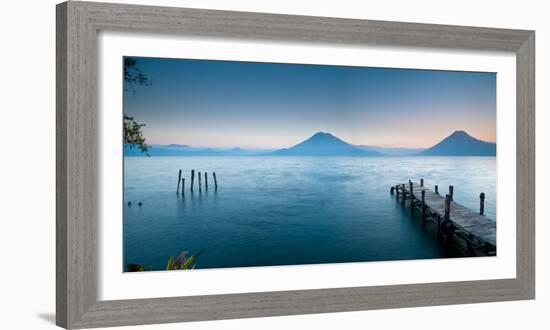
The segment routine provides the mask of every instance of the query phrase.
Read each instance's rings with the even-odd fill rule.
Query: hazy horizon
[[[279,147],[266,148],[256,147],[250,148],[238,146],[212,146],[194,145],[183,143],[156,143],[148,145],[150,146],[160,146],[164,147],[171,146],[176,146],[183,147],[183,146],[200,149],[204,148],[205,149],[209,148],[214,149],[227,150],[236,149],[266,151],[274,151],[280,149],[289,148],[301,143],[310,138],[314,135],[318,133],[328,133],[335,136],[329,132],[323,132],[319,131],[314,133],[291,145]],[[344,140],[343,141],[355,146],[368,147],[384,149],[401,149],[422,150],[427,149],[433,146],[433,145],[422,147],[409,147],[391,146],[389,147],[377,145],[364,145],[354,144],[348,141]],[[449,136],[456,131],[454,131],[443,137],[438,141],[433,144],[436,144],[442,140]],[[494,141],[484,141],[486,142],[495,143]],[[337,136],[334,137],[338,138]],[[475,136],[472,137],[476,138]]]
[[[152,82],[151,86],[124,87],[124,113],[145,124],[143,131],[149,145],[181,144],[199,148],[277,149],[290,147],[307,139],[317,132],[327,132],[351,144],[387,148],[429,148],[457,130],[464,130],[479,141],[496,142],[496,73],[490,73],[315,65],[148,58],[136,58],[140,69]]]

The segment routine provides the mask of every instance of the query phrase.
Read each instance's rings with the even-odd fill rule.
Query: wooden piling
[[[411,215],[414,211],[414,198],[413,187],[413,183],[410,179],[409,181],[409,185],[410,201],[410,207]]]
[[[205,183],[205,190],[208,190],[208,181],[207,172],[204,173]]]
[[[422,190],[421,193],[421,202],[422,218],[423,224],[426,220],[426,212],[425,195],[425,190]]]
[[[480,215],[484,215],[484,208],[485,198],[485,194],[482,192],[479,197],[480,197]]]
[[[420,186],[423,187],[424,187],[424,180],[422,177],[420,180]]]
[[[395,188],[393,185],[390,189],[390,194],[393,195],[394,195],[394,192]]]
[[[181,179],[182,185],[182,190],[181,188],[182,195],[184,195],[185,187],[185,178],[183,178]]]
[[[414,201],[413,184],[413,182],[409,180],[409,189],[410,195],[411,211],[412,211],[414,204],[413,205]]]
[[[401,191],[402,196],[401,203],[402,204],[404,205],[405,203],[405,197],[406,199],[405,190],[405,184],[402,184]]]
[[[195,169],[191,170],[191,183],[190,190],[193,191],[194,187],[194,180],[195,174],[195,170],[193,170]]]
[[[439,194],[438,187],[438,185],[435,185],[434,188],[436,194]]]
[[[179,194],[180,185],[181,179],[182,171],[183,170],[179,169],[178,177],[177,188],[176,194]]]
[[[454,187],[455,186],[451,185],[449,187],[449,192],[450,200],[453,201],[454,199],[453,200],[454,191]]]
[[[199,192],[203,191],[202,190],[201,183],[201,172],[198,172],[198,182]]]
[[[216,174],[217,173],[213,172],[213,175],[215,186],[216,191],[218,187],[217,181]]]
[[[450,210],[451,198],[449,194],[447,194],[445,198],[444,218],[446,220],[444,221],[449,221],[450,217]]]

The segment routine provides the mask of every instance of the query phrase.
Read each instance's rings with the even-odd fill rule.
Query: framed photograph
[[[57,324],[66,328],[114,326],[530,299],[535,297],[534,167],[535,31],[313,17],[70,1],[57,5]]]

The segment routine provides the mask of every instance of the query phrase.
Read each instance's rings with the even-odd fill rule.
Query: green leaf
[[[174,268],[174,261],[173,256],[170,256],[170,258],[167,265],[167,270],[173,270]]]
[[[192,265],[195,260],[195,256],[191,256],[191,257],[187,259],[187,261],[183,264],[181,269],[189,269],[191,265]]]
[[[188,258],[186,262],[183,265],[181,269],[194,269],[196,264],[196,261],[201,254],[203,253],[204,249],[203,249],[196,254]]]

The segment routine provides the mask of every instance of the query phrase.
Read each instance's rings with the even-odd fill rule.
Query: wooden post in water
[[[414,202],[413,187],[413,183],[410,179],[409,181],[409,185],[410,201],[411,212],[413,212],[414,208]]]
[[[194,181],[195,171],[193,168],[191,171],[191,183],[190,190],[193,191],[194,187]]]
[[[421,202],[422,218],[423,224],[426,220],[425,211],[426,210],[425,197],[425,190],[422,190],[421,193]]]
[[[181,189],[182,195],[184,195],[185,185],[185,178],[183,178],[181,179],[182,185],[182,191]]]
[[[176,194],[179,194],[179,191],[181,179],[182,170],[180,169],[179,168],[178,179],[177,186],[177,190]],[[183,193],[183,190],[182,191]]]
[[[213,172],[213,175],[215,186],[216,191],[218,187],[217,181],[216,174],[217,173]]]
[[[452,185],[450,185],[449,188],[449,192],[450,200],[453,201],[454,186]]]
[[[434,187],[436,195],[437,194],[439,194],[438,187],[438,185],[435,185]]]
[[[422,177],[420,180],[420,186],[423,187],[424,187],[424,180]]]
[[[450,217],[450,210],[451,198],[449,194],[447,194],[445,198],[445,212],[444,217],[446,221],[449,221]]]
[[[485,198],[485,194],[482,192],[479,197],[480,197],[480,215],[484,215],[484,208]]]
[[[208,181],[207,172],[204,173],[205,183],[205,190],[208,190]]]
[[[201,172],[198,172],[198,183],[199,191],[200,193],[202,189],[201,184]]]
[[[401,191],[402,196],[401,203],[403,206],[405,203],[405,199],[406,195],[405,194],[405,184],[402,184]]]
[[[390,189],[390,194],[393,195],[394,195],[394,192],[395,188],[393,185]]]

